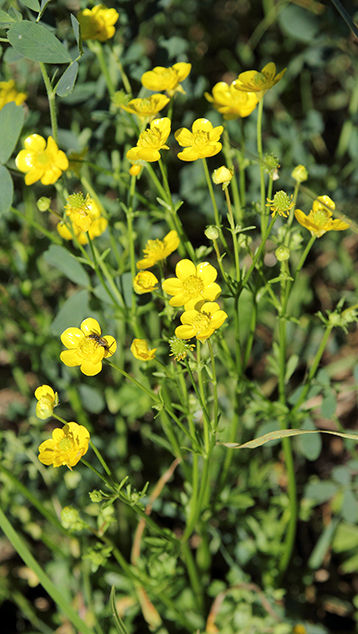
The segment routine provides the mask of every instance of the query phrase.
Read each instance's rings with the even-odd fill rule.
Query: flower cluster
[[[341,231],[349,228],[350,225],[342,219],[336,219],[332,220],[333,211],[335,210],[335,203],[326,194],[317,198],[313,203],[312,208],[308,216],[307,216],[299,209],[295,209],[295,217],[299,223],[310,231],[312,236],[319,238],[327,232],[332,230],[337,231]]]
[[[105,5],[99,4],[90,9],[85,9],[77,14],[77,19],[80,25],[82,40],[96,40],[103,42],[113,37],[115,33],[115,29],[114,25],[117,21],[119,17],[118,12],[112,8],[108,9]]]
[[[204,343],[225,321],[227,315],[214,300],[221,294],[221,287],[216,283],[217,271],[210,263],[204,262],[196,266],[191,260],[183,259],[176,266],[176,277],[164,280],[162,287],[165,292],[173,296],[168,303],[174,307],[184,306],[185,311],[180,318],[183,325],[176,327],[175,334],[179,339],[189,339],[195,337]]]
[[[71,367],[80,366],[80,370],[87,376],[93,376],[99,373],[102,368],[102,360],[111,356],[115,353],[117,346],[116,340],[111,335],[102,336],[99,323],[94,318],[88,318],[81,322],[80,328],[72,327],[66,329],[61,336],[61,340],[68,350],[61,352],[60,357],[64,364]]]
[[[20,151],[15,160],[16,165],[19,170],[26,173],[25,180],[26,185],[30,185],[40,180],[43,185],[47,185],[54,184],[60,177],[63,171],[67,170],[69,165],[68,159],[63,151],[59,150],[57,145],[53,138],[50,136],[47,141],[41,136],[37,134],[32,134],[24,140],[25,149]]]
[[[23,104],[27,97],[27,94],[22,92],[18,92],[15,86],[14,80],[10,80],[8,81],[0,81],[0,111],[7,103],[14,102],[18,106]]]
[[[82,193],[69,196],[67,200],[67,204],[65,208],[66,214],[71,222],[72,232],[67,224],[62,221],[58,223],[57,230],[61,237],[67,240],[72,240],[74,235],[80,244],[84,245],[88,243],[88,235],[91,240],[101,235],[106,229],[108,225],[107,219],[102,216],[98,204],[87,195],[85,200]]]

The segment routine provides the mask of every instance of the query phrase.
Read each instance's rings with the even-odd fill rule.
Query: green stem
[[[235,266],[236,272],[236,281],[240,281],[241,274],[240,269],[239,250],[237,236],[235,232],[235,223],[233,215],[230,197],[229,193],[228,188],[225,188],[225,195],[227,203],[228,208],[229,222],[231,230],[234,247]]]
[[[264,169],[263,162],[262,139],[262,126],[263,104],[264,98],[262,97],[259,103],[258,109],[257,126],[257,149],[259,157],[260,181],[260,193],[261,215],[262,219],[261,228],[262,234],[264,234],[266,230],[267,224],[267,218],[265,202],[265,188]]]
[[[240,225],[243,220],[243,210],[241,206],[240,200],[240,196],[237,182],[236,178],[234,174],[230,184],[232,189],[234,205],[234,209],[236,218],[236,222]],[[223,149],[225,157],[228,167],[232,170],[234,170],[234,166],[231,154],[230,142],[228,132],[226,129],[223,136]]]
[[[187,541],[181,543],[182,549],[182,557],[186,565],[189,577],[195,598],[199,609],[202,611],[203,607],[203,593],[201,584],[200,580],[194,559],[190,548]]]
[[[226,250],[228,246],[221,229],[221,221],[218,210],[214,193],[211,179],[208,168],[206,159],[203,157],[202,161],[209,191],[210,196],[214,210],[215,222],[218,228],[220,234],[220,238]]]
[[[261,243],[245,276],[241,284],[241,289],[245,287],[251,275],[251,274],[257,263],[265,246],[268,237],[272,229],[278,214],[276,214],[272,219],[264,235],[263,235]]]
[[[97,41],[92,40],[88,40],[87,43],[91,51],[95,53],[99,63],[101,71],[105,79],[109,93],[111,98],[113,97],[115,92],[115,88],[110,75],[109,70],[109,66],[104,57],[103,50],[101,43]]]
[[[218,422],[218,403],[217,382],[215,360],[211,341],[209,337],[208,343],[210,354],[211,361],[212,383],[213,388],[214,406],[213,429],[215,431],[217,430]]]
[[[56,143],[58,143],[58,129],[56,109],[55,92],[52,87],[49,77],[46,70],[45,63],[39,62],[40,69],[43,77],[47,93],[49,103],[51,123],[53,138]]]

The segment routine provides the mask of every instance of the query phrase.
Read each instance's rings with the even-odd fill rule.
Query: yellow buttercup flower
[[[145,258],[137,262],[137,269],[145,269],[150,268],[160,261],[165,259],[174,251],[178,248],[180,242],[179,237],[176,231],[172,230],[161,240],[157,239],[153,240],[148,240],[144,249]]]
[[[100,4],[90,9],[85,9],[77,14],[77,19],[80,25],[82,40],[96,40],[103,42],[113,37],[115,33],[115,29],[114,24],[118,21],[119,14],[115,9],[106,7],[105,5]]]
[[[15,160],[15,164],[20,171],[26,172],[25,181],[26,185],[30,185],[40,180],[42,184],[47,185],[54,184],[60,177],[63,171],[67,170],[69,165],[68,159],[63,151],[59,150],[57,145],[52,136],[48,137],[47,144],[45,139],[41,136],[37,134],[32,134],[24,140],[25,149],[20,151]]]
[[[348,223],[341,219],[332,220],[333,212],[335,208],[335,203],[328,196],[324,195],[317,198],[313,203],[312,208],[308,216],[298,209],[295,210],[295,217],[299,223],[310,231],[311,235],[318,238],[328,231],[341,231],[349,228],[351,226]]]
[[[212,179],[215,184],[222,184],[222,190],[225,190],[228,186],[233,177],[234,171],[233,167],[230,169],[225,166],[222,166],[213,171],[212,175]]]
[[[42,385],[37,388],[35,392],[35,396],[38,401],[36,408],[36,416],[41,419],[44,420],[52,416],[54,407],[55,407],[59,404],[58,393],[53,390],[50,386],[46,385]]]
[[[155,353],[157,349],[149,349],[147,341],[142,339],[134,339],[130,348],[133,355],[137,360],[145,361],[149,361],[155,358]]]
[[[90,197],[88,193],[85,199],[83,194],[81,192],[71,195],[67,198],[65,208],[66,215],[70,218],[71,222],[82,231],[87,232],[92,223],[92,218],[90,212],[90,206],[94,201]]]
[[[111,356],[115,353],[117,346],[116,340],[111,335],[101,336],[101,329],[99,323],[94,318],[87,318],[81,324],[80,328],[72,327],[66,329],[61,336],[61,340],[68,350],[62,352],[60,358],[65,365],[70,367],[79,366],[81,371],[88,376],[93,376],[99,373],[102,368],[102,360]]]
[[[185,339],[190,339],[196,336],[203,344],[224,322],[228,316],[220,307],[216,302],[202,302],[197,304],[195,309],[185,311],[180,317],[182,324],[175,329],[175,334],[178,338]]]
[[[256,107],[259,101],[255,92],[250,92],[238,91],[232,82],[230,85],[225,82],[219,82],[212,88],[212,96],[208,93],[204,93],[204,95],[207,99],[219,113],[223,114],[225,120],[232,120],[239,117],[244,118],[251,114]]]
[[[189,74],[191,70],[191,64],[187,63],[179,62],[168,68],[162,67],[157,67],[150,71],[145,72],[142,77],[141,81],[144,87],[150,90],[157,91],[166,91],[170,98],[176,91],[185,94],[185,92],[180,84]]]
[[[150,123],[150,127],[140,134],[136,147],[131,148],[126,155],[129,160],[134,162],[140,160],[151,162],[155,162],[161,159],[160,150],[169,149],[169,146],[165,145],[167,139],[171,130],[171,122],[169,118],[165,117],[164,118],[156,119]]]
[[[15,87],[15,83],[13,79],[8,81],[0,81],[0,111],[4,106],[4,105],[10,102],[15,102],[15,104],[19,106],[19,105],[23,104],[27,97],[27,94],[22,92],[18,92]]]
[[[57,428],[52,431],[52,439],[45,440],[39,447],[39,459],[41,463],[47,466],[52,465],[55,467],[66,466],[70,469],[78,463],[79,461],[87,452],[90,438],[90,434],[85,427],[74,422],[69,422],[61,429]]]
[[[138,273],[133,280],[133,286],[135,293],[142,294],[146,293],[151,292],[156,289],[157,285],[159,282],[155,275],[149,271],[144,270]]]
[[[186,311],[194,308],[197,303],[203,300],[213,302],[221,293],[221,288],[215,281],[217,276],[217,272],[215,268],[207,262],[203,262],[196,267],[189,259],[184,259],[177,263],[175,271],[176,277],[164,280],[162,287],[165,292],[173,296],[168,303],[174,307],[184,306]]]
[[[218,141],[223,131],[223,126],[218,126],[214,128],[210,122],[204,118],[199,118],[192,124],[192,132],[185,128],[181,128],[175,132],[175,138],[180,145],[186,148],[178,154],[178,158],[184,161],[193,161],[202,158],[210,157],[215,155],[221,151],[223,145]]]
[[[132,114],[136,114],[142,122],[145,118],[150,118],[156,115],[169,103],[170,99],[164,95],[159,93],[151,95],[149,98],[138,98],[130,100],[127,105],[121,105],[122,109]]]
[[[237,80],[233,83],[234,88],[240,91],[256,93],[258,101],[260,101],[266,91],[278,83],[288,69],[286,68],[276,75],[276,66],[273,62],[269,62],[261,71],[261,72],[253,70],[240,73]]]
[[[86,215],[91,221],[88,231],[83,231],[78,225],[74,223],[70,212],[70,220],[72,225],[72,229],[80,244],[84,245],[88,243],[88,235],[91,240],[103,234],[108,225],[107,219],[101,216],[101,212],[99,207],[95,201],[86,197],[85,201],[86,207],[85,211]],[[61,237],[67,240],[73,239],[73,236],[69,228],[62,220],[57,226],[57,231]],[[81,215],[77,215],[77,218],[80,222]]]

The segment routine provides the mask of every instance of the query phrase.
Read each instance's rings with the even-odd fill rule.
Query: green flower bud
[[[213,240],[217,240],[219,236],[219,230],[215,225],[211,225],[207,227],[205,231],[205,235],[208,239]]]
[[[279,262],[287,261],[290,257],[290,250],[287,246],[283,245],[282,245],[276,249],[275,252],[276,257]]]
[[[40,211],[43,212],[47,211],[50,208],[51,200],[50,198],[43,196],[37,202],[37,206]]]
[[[305,166],[301,165],[297,165],[293,170],[291,174],[292,178],[298,182],[299,183],[306,181],[308,178],[308,172]]]

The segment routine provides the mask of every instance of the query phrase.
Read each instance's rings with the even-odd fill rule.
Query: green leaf
[[[119,634],[128,634],[128,631],[124,624],[123,620],[121,618],[118,614],[116,605],[115,594],[115,586],[112,586],[110,594],[110,606],[111,612],[114,622],[115,627],[118,633]]]
[[[330,548],[333,540],[336,529],[340,520],[338,518],[334,518],[325,528],[312,552],[308,562],[308,566],[312,569],[316,569],[320,567],[323,561],[326,554]]]
[[[280,430],[272,432],[241,445],[234,443],[217,443],[229,448],[236,449],[248,448],[252,449],[261,446],[270,441],[303,434],[309,434],[324,433],[355,440],[358,444],[358,433],[339,432],[333,431],[321,430],[313,431],[309,430],[287,429],[285,430]]]
[[[0,112],[0,128],[1,132],[0,139],[0,163],[5,163],[10,157],[17,143],[24,121],[24,107],[15,105],[15,102],[10,102],[3,107]]]
[[[88,626],[80,617],[77,612],[66,600],[58,588],[51,580],[33,556],[25,543],[18,533],[13,527],[3,512],[0,507],[0,527],[18,554],[27,566],[36,574],[39,579],[41,584],[48,594],[64,613],[75,628],[83,634],[93,634],[93,629]]]
[[[326,418],[330,419],[334,416],[336,409],[337,405],[337,401],[336,396],[334,393],[328,393],[323,400],[321,407],[321,413],[324,418]]]
[[[37,21],[40,20],[46,8],[50,1],[51,0],[42,0],[41,3],[41,9],[37,19]]]
[[[60,270],[69,279],[76,284],[87,287],[90,283],[89,278],[84,268],[68,250],[61,246],[51,245],[48,250],[44,254],[45,261]]]
[[[0,164],[0,215],[4,213],[8,212],[11,206],[13,197],[13,182],[10,174],[6,167]]]
[[[343,502],[342,506],[341,511],[342,516],[345,521],[353,523],[356,523],[358,518],[358,503],[355,495],[350,489],[346,489],[344,492]]]
[[[78,69],[78,64],[79,63],[75,62],[69,66],[63,74],[57,85],[56,92],[60,97],[65,97],[72,92],[77,77]]]
[[[322,446],[322,441],[320,435],[310,436],[303,435],[299,437],[298,442],[298,446],[300,451],[304,457],[308,460],[313,461],[317,459],[321,452]],[[307,430],[317,430],[314,424],[310,419],[306,419],[302,425],[302,429]]]
[[[25,57],[33,61],[58,64],[63,63],[68,63],[72,61],[70,54],[60,41],[45,27],[34,22],[23,20],[22,22],[14,23],[8,31],[8,38],[10,43],[16,51]]]
[[[12,18],[9,14],[2,10],[0,10],[0,23],[10,23],[14,22],[14,18]]]
[[[73,14],[70,14],[71,22],[73,30],[80,54],[83,55],[84,51],[83,50],[82,44],[82,40],[79,22],[78,21]]]
[[[290,36],[294,39],[304,42],[311,43],[314,39],[319,30],[320,26],[319,20],[312,13],[305,9],[300,7],[294,6],[290,4],[281,12],[278,19],[282,32],[286,35]]]
[[[56,336],[61,335],[64,330],[69,327],[74,326],[78,327],[81,322],[91,314],[89,306],[89,294],[87,290],[82,290],[77,293],[65,301],[56,317],[52,323],[50,329],[52,334]]]
[[[39,0],[21,0],[21,4],[23,4],[33,10],[39,12],[40,10],[40,3],[37,1]]]
[[[78,388],[83,405],[84,409],[89,412],[97,414],[101,412],[105,408],[105,403],[103,398],[99,391],[85,384],[81,384]]]

